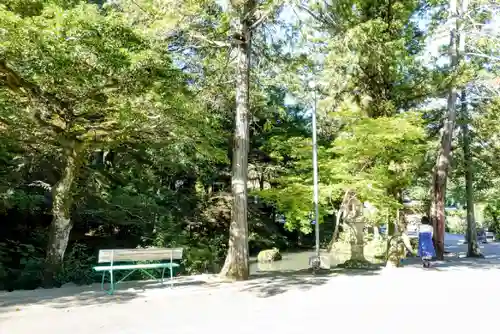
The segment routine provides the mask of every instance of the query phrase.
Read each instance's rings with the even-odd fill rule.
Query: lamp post
[[[321,260],[320,257],[319,225],[319,208],[318,204],[319,200],[318,173],[317,148],[317,126],[316,122],[317,106],[317,98],[316,83],[312,80],[309,84],[309,88],[313,90],[314,102],[312,116],[312,125],[313,157],[313,196],[314,210],[315,232],[315,241],[316,261],[315,265],[319,266]]]

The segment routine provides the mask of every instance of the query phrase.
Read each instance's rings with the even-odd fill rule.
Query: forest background
[[[55,0],[0,0],[0,288],[11,290],[93,281],[97,251],[104,248],[184,247],[183,273],[214,272],[240,279],[248,278],[248,256],[272,247],[287,251],[313,247],[311,112],[317,110],[321,242],[324,247],[338,241],[353,223],[349,201],[354,200],[376,210],[362,210],[362,225],[374,227],[388,224],[396,246],[401,245],[406,213],[404,202],[418,203],[413,212],[429,215],[435,227],[438,257],[444,256],[444,230],[468,235],[470,256],[477,256],[476,225],[500,232],[500,196],[498,163],[500,148],[500,5],[495,0],[339,0],[231,0],[124,0],[102,1]]]

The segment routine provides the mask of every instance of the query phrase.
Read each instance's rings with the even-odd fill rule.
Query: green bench
[[[155,280],[160,280],[163,285],[165,270],[169,269],[171,288],[173,285],[173,269],[179,267],[179,263],[174,262],[182,259],[183,252],[183,248],[148,248],[144,249],[121,249],[99,250],[98,264],[106,264],[93,267],[96,272],[102,272],[102,276],[101,289],[111,295],[115,292],[116,285],[122,282],[136,271],[140,271]],[[117,281],[114,276],[115,271],[129,271],[124,277]],[[156,277],[147,270],[161,270],[161,278]],[[105,283],[106,273],[109,273],[109,282],[110,288],[106,290]],[[158,263],[138,263],[142,261],[161,261]]]

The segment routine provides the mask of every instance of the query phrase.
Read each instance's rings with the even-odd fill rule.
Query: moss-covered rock
[[[260,263],[272,262],[277,261],[282,259],[282,257],[278,248],[273,248],[271,249],[263,250],[258,253],[257,260]]]

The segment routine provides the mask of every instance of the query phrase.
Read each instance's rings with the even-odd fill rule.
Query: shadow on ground
[[[100,284],[95,284],[88,286],[67,285],[60,288],[48,289],[42,289],[7,292],[0,292],[0,313],[22,310],[23,307],[32,306],[44,306],[57,309],[95,305],[112,304],[122,304],[143,296],[144,291],[157,290],[171,291],[176,293],[190,287],[199,286],[209,287],[221,285],[220,281],[215,283],[183,277],[182,280],[176,281],[172,290],[169,283],[162,284],[151,281],[136,281],[124,282],[118,285],[117,289],[113,295],[109,295],[101,290]]]
[[[100,284],[95,284],[88,286],[66,286],[56,289],[40,289],[25,291],[4,292],[0,294],[0,314],[18,311],[31,306],[41,306],[56,309],[66,309],[93,305],[122,304],[138,298],[147,298],[145,292],[151,292],[150,296],[155,294],[155,290],[165,294],[165,298],[184,293],[194,287],[205,288],[209,291],[223,286],[234,287],[237,291],[254,293],[257,297],[266,298],[285,293],[291,290],[307,290],[326,283],[330,278],[341,275],[358,276],[370,276],[379,274],[378,268],[370,270],[350,270],[342,269],[322,270],[315,273],[308,269],[298,270],[276,271],[254,273],[248,281],[232,283],[226,281],[201,279],[192,277],[183,277],[176,282],[172,290],[167,282],[165,285],[149,281],[141,282],[133,281],[120,284],[114,294],[110,296],[100,290]]]
[[[254,271],[249,281],[232,283],[197,277],[182,277],[176,282],[172,290],[167,283],[163,285],[151,281],[141,282],[134,281],[121,284],[115,294],[110,296],[100,290],[100,285],[96,284],[89,286],[67,286],[57,289],[40,289],[28,291],[0,292],[0,315],[30,306],[41,306],[56,309],[64,309],[74,307],[111,304],[123,304],[135,299],[147,297],[145,292],[149,291],[153,292],[150,296],[157,292],[164,294],[167,299],[171,296],[182,294],[196,286],[209,291],[224,286],[230,286],[238,291],[252,293],[261,298],[266,298],[282,294],[292,290],[308,290],[325,284],[332,278],[336,276],[372,276],[380,274],[380,268],[369,270],[342,269],[338,268],[320,271],[314,274],[308,269],[291,269],[281,267],[276,270],[262,271]],[[481,245],[481,252],[485,255],[485,259],[465,258],[466,245],[457,244],[447,245],[448,254],[445,261],[435,262],[430,270],[441,271],[472,269],[473,270],[489,270],[500,269],[500,243]],[[418,257],[404,260],[405,267],[421,267],[421,261]],[[308,257],[306,253],[298,262],[303,265]]]
[[[435,261],[430,269],[438,271],[471,269],[474,270],[496,270],[500,269],[500,243],[495,243],[481,244],[480,249],[485,258],[470,258],[466,257],[467,251],[467,245],[455,243],[456,244],[447,245],[446,248],[447,253],[444,261]],[[404,261],[405,266],[422,266],[420,258],[409,258]]]
[[[245,283],[241,291],[256,293],[257,297],[266,298],[271,297],[288,292],[293,289],[306,290],[325,284],[333,277],[341,275],[356,276],[369,276],[378,275],[381,268],[378,267],[370,270],[364,269],[345,269],[337,268],[329,270],[323,270],[313,273],[310,269],[273,271],[258,272],[252,275],[251,279]]]

